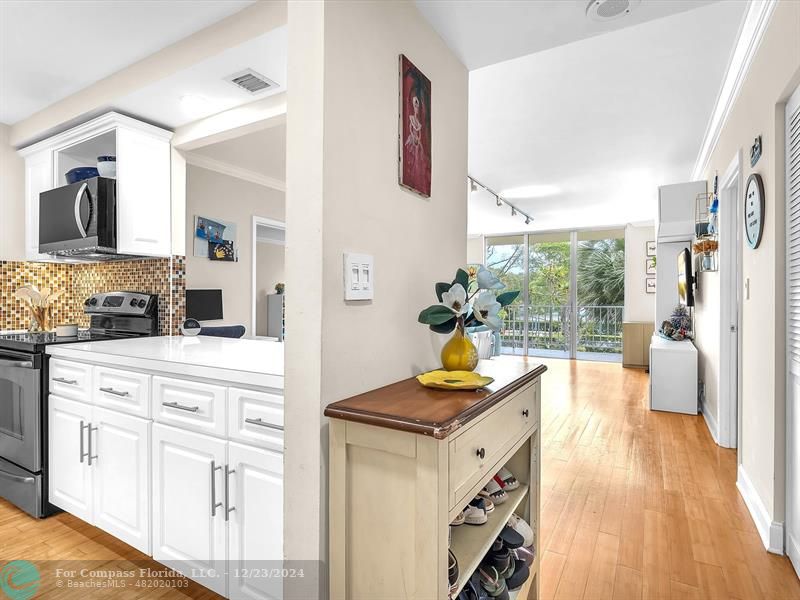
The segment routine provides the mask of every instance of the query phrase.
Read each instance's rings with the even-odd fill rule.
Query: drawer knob
[[[476,456],[480,458],[480,459],[484,459],[485,457],[485,448],[481,447],[476,452]]]
[[[522,412],[522,414],[526,419],[529,415],[529,411],[528,409],[524,409]]]

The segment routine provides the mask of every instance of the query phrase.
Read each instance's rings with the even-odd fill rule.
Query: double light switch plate
[[[344,300],[372,300],[374,296],[374,257],[370,255],[351,253],[344,253]]]

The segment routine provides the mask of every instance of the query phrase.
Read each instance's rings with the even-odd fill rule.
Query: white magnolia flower
[[[461,284],[456,283],[452,285],[450,289],[442,294],[442,304],[454,312],[457,316],[467,313],[469,307],[467,303],[467,298],[466,291]]]
[[[476,278],[479,289],[486,290],[495,290],[504,288],[505,286],[491,271],[480,265]]]
[[[494,293],[490,291],[483,291],[477,297],[473,303],[473,309],[475,317],[484,324],[494,330],[498,330],[502,327],[502,322],[498,314],[502,307],[497,301]]]

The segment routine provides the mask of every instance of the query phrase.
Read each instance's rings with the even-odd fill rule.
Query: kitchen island
[[[247,577],[247,566],[280,567],[283,555],[283,344],[273,341],[202,337],[149,337],[80,343],[48,347],[49,499],[52,504],[96,526],[220,594],[230,597],[281,596],[279,579]]]

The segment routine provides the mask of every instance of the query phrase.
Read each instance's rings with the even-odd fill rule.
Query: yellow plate
[[[476,390],[492,383],[494,379],[490,377],[484,377],[477,373],[468,371],[455,371],[435,370],[417,376],[417,380],[425,387],[452,390]]]

